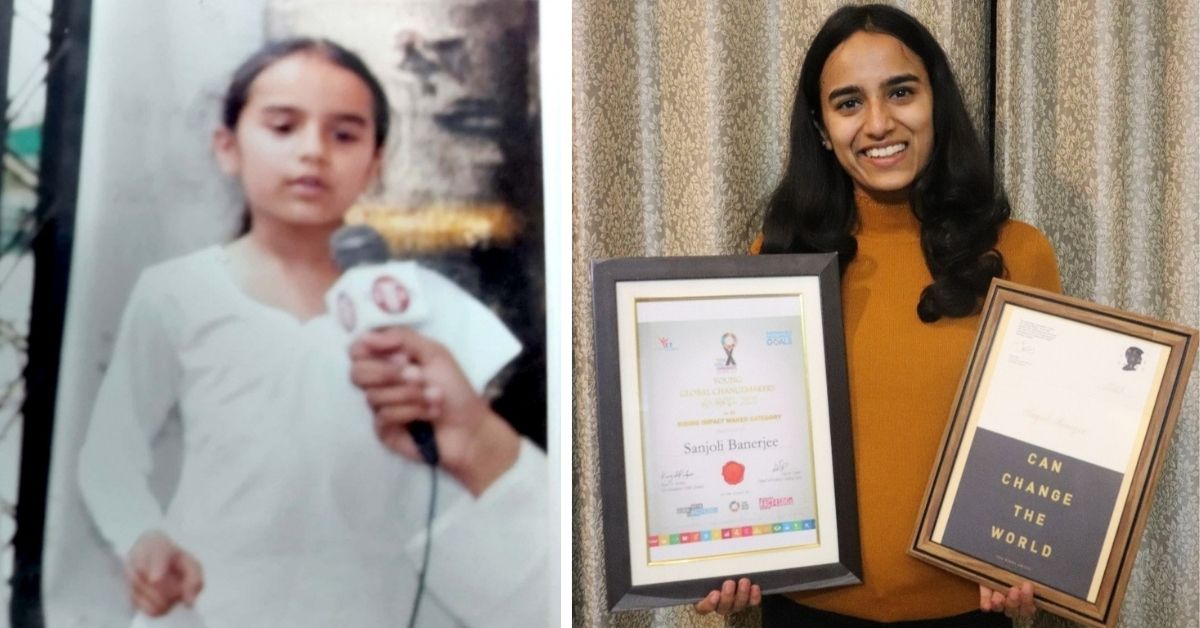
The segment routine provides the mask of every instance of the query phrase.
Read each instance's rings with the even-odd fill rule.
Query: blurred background
[[[381,182],[346,219],[371,224],[385,234],[396,257],[419,260],[449,276],[496,311],[524,344],[524,351],[488,391],[498,412],[545,449],[546,443],[545,297],[537,2],[527,0],[16,0],[0,2],[0,93],[5,93],[3,177],[0,189],[0,544],[0,602],[14,601],[0,625],[111,626],[125,623],[128,607],[119,565],[92,528],[75,486],[75,458],[111,348],[120,312],[141,268],[234,237],[241,225],[241,192],[217,170],[209,148],[222,97],[235,66],[269,39],[298,35],[328,37],[361,55],[386,88],[393,122]],[[179,453],[177,425],[159,437],[160,494],[170,495]]]

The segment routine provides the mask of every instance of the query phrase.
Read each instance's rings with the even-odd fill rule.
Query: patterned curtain
[[[740,2],[574,0],[574,8],[574,394],[574,624],[580,626],[718,626],[727,623],[718,617],[701,618],[687,607],[615,615],[606,612],[603,541],[599,496],[590,261],[610,257],[742,253],[761,224],[763,205],[783,167],[788,117],[802,54],[821,23],[842,2],[835,0],[747,0]],[[1012,200],[1016,216],[1043,229],[1057,248],[1066,293],[1197,326],[1197,111],[1197,8],[1186,2],[1135,3],[1112,0],[953,2],[913,0],[894,3],[922,19],[947,50],[972,114],[986,139],[995,139],[996,164]],[[1197,618],[1197,377],[1192,382],[1121,615],[1123,626],[1183,626]],[[759,626],[759,614],[754,610],[729,619],[729,626]],[[1038,614],[1036,626],[1065,625],[1047,614]]]
[[[1194,92],[1198,79],[1198,11],[1196,2],[1130,2],[1115,0],[1000,0],[996,13],[996,164],[1018,217],[1039,226],[1055,245],[1066,294],[1197,327],[1200,304],[1198,248],[1198,105]],[[1194,372],[1141,544],[1121,614],[1121,626],[1195,626],[1197,621],[1198,459],[1197,402],[1200,381]],[[1040,613],[1036,626],[1069,625]]]
[[[574,334],[574,623],[578,626],[719,626],[725,623],[719,616],[699,617],[688,607],[613,615],[606,612],[603,543],[599,497],[590,261],[610,257],[744,253],[761,225],[763,205],[782,171],[791,105],[804,50],[826,17],[843,2],[835,0],[752,0],[725,2],[576,0],[574,6],[574,259],[573,278]],[[976,122],[982,129],[988,108],[991,11],[986,3],[918,0],[897,3],[927,24],[949,54]],[[732,618],[732,626],[759,626],[759,614],[755,610]]]

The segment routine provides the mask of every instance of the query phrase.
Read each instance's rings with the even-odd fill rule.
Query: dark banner
[[[1122,478],[1120,473],[980,428],[976,430],[941,544],[1081,598],[1087,599]]]

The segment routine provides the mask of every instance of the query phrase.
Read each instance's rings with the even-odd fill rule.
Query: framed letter
[[[1004,281],[995,281],[987,298],[980,329],[933,474],[910,554],[994,588],[1004,589],[1023,581],[1033,582],[1038,607],[1092,627],[1114,625],[1196,351],[1197,331]]]

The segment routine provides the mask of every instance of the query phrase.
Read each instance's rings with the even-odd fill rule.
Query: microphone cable
[[[432,529],[436,506],[436,500],[438,480],[437,467],[433,464],[428,464],[431,474],[431,491],[426,526],[426,533],[425,544],[422,561],[418,577],[418,584],[409,620],[407,624],[408,628],[415,628],[421,601],[423,596],[431,551],[432,541]]]

